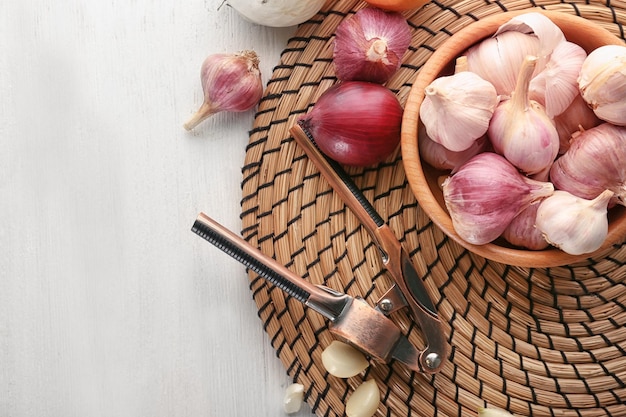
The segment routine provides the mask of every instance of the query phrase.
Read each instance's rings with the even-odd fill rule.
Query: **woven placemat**
[[[435,377],[411,372],[400,364],[372,363],[364,375],[342,380],[325,373],[320,354],[333,339],[323,318],[250,272],[250,285],[262,324],[289,376],[305,386],[305,399],[318,416],[342,416],[348,395],[365,379],[374,378],[378,383],[382,399],[377,416],[475,416],[479,407],[500,407],[525,416],[626,416],[626,244],[615,246],[602,257],[581,264],[547,269],[525,269],[492,262],[470,253],[446,237],[421,210],[407,184],[399,151],[377,167],[349,170],[355,181],[398,236],[420,272],[442,318],[451,348],[448,364]],[[337,82],[332,65],[332,38],[338,23],[366,4],[353,0],[331,1],[290,39],[272,75],[256,115],[243,167],[242,232],[245,239],[311,282],[335,288],[374,303],[391,284],[368,234],[290,137],[289,130],[299,115],[306,112],[327,88]],[[483,17],[505,11],[538,7],[586,17],[624,39],[625,2],[492,1],[458,0],[430,3],[418,11],[405,12],[413,31],[412,44],[401,68],[387,85],[404,103],[417,72],[435,49],[458,30]],[[415,345],[424,346],[421,332],[403,312],[394,317]]]

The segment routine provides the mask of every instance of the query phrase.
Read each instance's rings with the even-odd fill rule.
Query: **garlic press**
[[[333,335],[355,347],[371,358],[386,363],[396,359],[413,371],[431,374],[439,372],[447,359],[449,348],[435,307],[409,257],[392,231],[339,164],[321,154],[310,134],[299,125],[295,125],[291,130],[292,135],[349,207],[360,219],[380,251],[383,262],[394,283],[373,307],[361,297],[354,297],[328,287],[310,283],[256,248],[205,214],[200,213],[193,225],[192,231],[238,261],[281,290],[329,320],[328,329]],[[389,318],[389,314],[407,307],[424,334],[427,346],[420,350],[409,341],[396,323]]]

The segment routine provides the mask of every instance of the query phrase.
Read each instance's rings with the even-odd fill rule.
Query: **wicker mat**
[[[451,348],[448,364],[434,377],[411,372],[399,363],[372,363],[364,375],[344,380],[328,375],[321,364],[321,352],[333,339],[323,318],[251,273],[250,285],[262,324],[289,376],[305,386],[305,399],[318,416],[342,416],[347,398],[364,379],[374,378],[379,384],[382,399],[377,416],[475,416],[479,407],[499,407],[524,416],[626,416],[626,259],[626,243],[613,247],[604,257],[569,266],[545,269],[526,269],[499,264],[474,255],[447,238],[421,210],[409,188],[399,152],[377,167],[348,171],[389,224],[412,257],[441,315]],[[299,115],[309,110],[321,93],[336,82],[332,65],[332,36],[337,25],[347,16],[366,5],[358,0],[331,1],[290,39],[272,75],[256,115],[243,167],[242,230],[243,237],[309,281],[361,296],[373,304],[391,284],[368,234],[290,137],[289,130]],[[420,10],[405,13],[413,31],[412,44],[401,68],[387,85],[404,103],[416,74],[434,49],[458,30],[483,17],[505,11],[537,7],[584,16],[624,39],[626,2],[592,2],[456,0],[430,3]],[[424,346],[420,330],[402,311],[394,318],[415,345]]]

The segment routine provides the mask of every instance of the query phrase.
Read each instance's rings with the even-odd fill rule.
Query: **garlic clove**
[[[204,95],[204,102],[198,110],[184,125],[185,130],[190,130],[212,115],[222,111],[239,112],[250,110],[260,101],[263,93],[263,87],[258,56],[254,51],[247,50],[234,54],[214,54],[207,57],[203,62],[201,68],[201,82]]]
[[[369,379],[357,387],[356,389],[347,400],[345,410],[347,417],[370,417],[374,415],[380,403],[380,393],[376,381],[373,379]]]
[[[454,229],[461,238],[470,243],[479,245],[491,242],[501,235],[513,219],[533,202],[543,197],[551,195],[555,189],[551,183],[533,180],[522,175],[513,165],[500,155],[488,151],[475,156],[459,168],[457,172],[446,179],[441,186],[445,204],[450,214]]]
[[[326,370],[332,375],[341,378],[349,378],[357,375],[368,367],[369,363],[363,354],[352,346],[335,339],[331,344],[324,349],[321,356],[322,362]]]
[[[333,56],[333,62],[336,72],[337,78],[342,81],[365,81],[383,84],[397,71],[407,50],[411,40],[411,30],[405,17],[397,12],[389,12],[376,8],[371,7],[358,10],[354,15],[345,19],[340,23],[335,32]]]
[[[599,118],[616,125],[622,126],[626,125],[626,46],[620,45],[605,45],[596,49],[589,54],[582,65],[578,82],[580,91],[584,99],[591,107]]]
[[[551,244],[572,255],[579,255],[593,252],[601,247],[608,234],[608,227],[607,206],[613,195],[612,191],[606,190],[593,200],[588,200],[577,197],[566,191],[558,190],[540,203],[537,213],[536,226],[543,234],[546,240]]]
[[[502,154],[515,166],[524,172],[530,175],[543,171],[552,164],[558,153],[559,147],[559,137],[553,122],[541,104],[529,99],[528,90],[531,78],[538,59],[532,56],[527,56],[522,65],[515,89],[511,98],[500,103],[494,112],[488,128],[488,135],[496,152]]]
[[[465,151],[473,145],[476,140],[485,134],[494,111],[498,103],[499,98],[493,85],[476,74],[468,71],[462,71],[450,76],[439,77],[425,88],[425,97],[420,107],[420,117],[429,137],[449,150],[457,152]]]
[[[297,413],[301,408],[303,402],[304,392],[304,386],[298,383],[294,383],[289,385],[285,391],[285,394],[283,402],[283,408],[286,414],[290,414]]]

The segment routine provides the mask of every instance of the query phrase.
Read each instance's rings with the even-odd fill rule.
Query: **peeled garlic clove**
[[[534,201],[552,194],[554,190],[552,183],[533,180],[520,174],[516,168],[502,156],[488,151],[477,155],[461,166],[456,173],[446,179],[442,185],[444,201],[451,217],[454,229],[461,238],[470,243],[478,245],[488,243],[499,237],[514,218]]]
[[[345,412],[348,417],[369,417],[373,416],[378,408],[380,401],[380,392],[375,380],[369,379],[357,387],[357,388],[348,399],[346,405]]]
[[[512,414],[504,410],[496,408],[480,408],[478,411],[478,417],[514,417]]]
[[[537,61],[537,57],[527,56],[522,65],[515,89],[511,98],[500,103],[493,114],[488,130],[488,135],[496,152],[502,154],[515,166],[527,174],[535,174],[544,170],[552,164],[559,151],[559,137],[553,122],[546,113],[544,108],[534,100],[530,100],[528,94],[529,84]]]
[[[425,88],[425,97],[420,108],[420,117],[430,138],[451,151],[460,152],[470,148],[476,140],[486,133],[491,118],[499,100],[497,93],[493,85],[476,74],[468,71],[462,71],[450,76],[439,77]]]
[[[613,124],[622,126],[626,125],[626,46],[618,45],[605,45],[596,49],[589,54],[583,63],[578,81],[580,91],[584,99],[592,108],[598,117]]]
[[[565,191],[558,190],[541,202],[537,212],[536,226],[544,235],[545,239],[551,244],[572,255],[578,255],[590,253],[600,248],[608,233],[608,227],[607,206],[613,195],[612,191],[606,190],[593,200],[588,200],[577,197]]]
[[[550,169],[550,179],[554,184],[556,188],[567,191],[579,197],[587,199],[593,199],[606,189],[611,190],[614,194],[612,203],[626,205],[626,127],[616,126],[605,122],[595,127],[581,132],[574,137],[567,152],[556,160]]]
[[[486,39],[471,47],[466,53],[468,70],[477,74],[485,80],[490,82],[495,88],[498,95],[503,96],[510,96],[515,87],[520,69],[525,57],[529,55],[537,56],[539,49],[539,41],[536,36],[515,31],[506,31],[495,36]]]
[[[570,106],[575,97],[579,95],[578,84],[578,78],[583,62],[587,55],[584,49],[578,45],[567,41],[563,41],[558,44],[550,56],[550,58],[545,67],[541,72],[532,78],[529,88],[529,92],[530,98],[538,102],[544,106],[546,113],[549,117],[553,117],[562,113]]]
[[[332,375],[341,378],[348,378],[357,375],[367,368],[369,363],[363,354],[352,346],[337,340],[335,340],[327,347],[323,351],[321,356],[322,362],[326,370]]]
[[[304,387],[302,384],[294,383],[287,387],[284,398],[283,405],[284,410],[287,414],[291,414],[296,413],[300,410],[303,402],[304,392]]]

